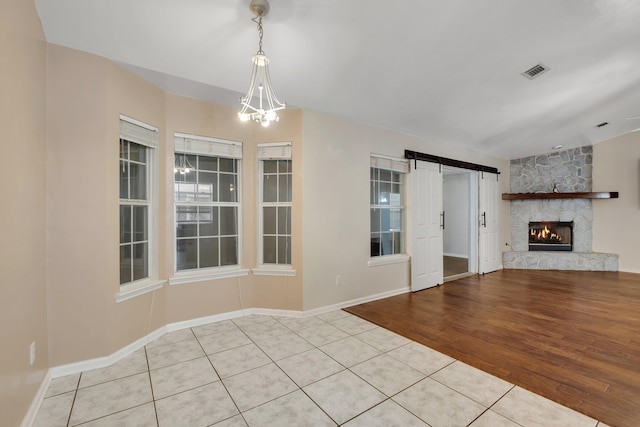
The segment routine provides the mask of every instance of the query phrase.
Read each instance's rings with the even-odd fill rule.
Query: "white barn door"
[[[442,195],[443,181],[440,164],[418,161],[410,172],[412,183],[412,247],[411,270],[411,290],[416,291],[435,286],[443,283],[443,243],[442,214]]]
[[[498,214],[499,210],[498,201],[498,175],[492,173],[482,172],[480,178],[479,194],[480,208],[479,255],[479,273],[486,273],[498,270],[500,267],[500,257],[499,234],[498,226],[499,222]]]

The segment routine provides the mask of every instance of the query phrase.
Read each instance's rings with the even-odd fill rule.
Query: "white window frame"
[[[225,266],[218,266],[206,267],[183,270],[177,270],[177,224],[176,207],[180,205],[191,205],[187,202],[175,202],[175,188],[172,184],[173,228],[173,262],[174,276],[169,279],[169,285],[175,285],[248,275],[250,270],[241,268],[243,256],[242,200],[242,152],[243,146],[242,142],[176,132],[174,136],[174,160],[176,154],[181,154],[233,159],[237,161],[237,175],[236,202],[224,202],[237,208],[237,264]],[[193,202],[193,206],[210,205],[206,203]],[[213,202],[210,206],[220,206],[219,202]]]
[[[369,266],[383,265],[408,262],[411,258],[407,253],[407,208],[406,204],[407,192],[407,176],[409,172],[409,160],[373,153],[370,155],[369,182],[371,186],[371,168],[382,169],[403,174],[401,188],[403,203],[397,206],[383,205],[375,205],[370,203],[369,208],[369,245],[371,245],[371,208],[384,209],[388,209],[392,208],[401,209],[402,221],[404,225],[401,231],[403,243],[402,252],[385,255],[370,256],[368,263]]]
[[[158,157],[158,128],[121,114],[119,117],[120,129],[118,143],[123,139],[146,147],[147,166],[146,170],[147,200],[119,199],[119,207],[123,205],[138,205],[147,206],[147,224],[148,228],[147,277],[136,280],[119,285],[119,291],[115,296],[116,302],[120,302],[162,287],[166,281],[158,280],[157,261],[158,257],[157,238],[158,226],[156,213],[158,196],[157,171]],[[118,264],[120,269],[120,258]]]
[[[291,162],[291,167],[293,171],[292,152],[292,142],[274,142],[272,143],[262,143],[257,145],[257,160],[258,164],[257,189],[257,204],[258,208],[257,215],[258,228],[257,235],[257,267],[252,269],[252,273],[256,275],[285,276],[295,276],[296,272],[293,268],[293,228],[291,231],[291,264],[264,263],[263,242],[263,232],[264,226],[263,211],[263,207],[289,207],[291,211],[292,224],[293,222],[293,192],[291,202],[263,202],[263,190],[264,160],[287,160]],[[293,187],[293,172],[291,175],[291,184]]]

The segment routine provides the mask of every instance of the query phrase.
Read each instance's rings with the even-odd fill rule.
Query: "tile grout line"
[[[308,343],[313,346],[313,348],[300,353],[295,354],[298,355],[310,351],[315,350],[319,350],[323,354],[330,358],[330,359],[334,361],[344,368],[337,373],[347,370],[378,391],[388,397],[384,401],[391,399],[392,401],[392,397],[412,386],[423,380],[424,378],[406,387],[402,390],[400,392],[396,393],[392,396],[388,396],[383,392],[360,376],[355,372],[351,370],[351,368],[345,366],[335,359],[330,355],[326,353],[313,343]],[[307,395],[315,405],[319,407],[322,411],[326,413],[299,385],[285,372],[282,369],[275,360],[274,360],[262,350],[257,342],[246,333],[243,329],[236,325],[241,332],[246,336],[248,340],[266,356],[272,363],[278,367],[280,371],[290,379],[296,386],[301,391]],[[354,338],[363,343],[367,345],[371,345],[360,339],[356,335],[364,333],[370,331],[374,330],[374,328],[367,329],[363,331],[351,332],[346,331],[334,325],[330,322],[322,321],[339,329],[348,335],[347,337],[335,340],[330,342],[322,345],[330,344],[350,337]],[[228,389],[226,389],[226,386],[222,380],[222,379],[213,365],[209,357],[210,356],[204,349],[201,344],[199,339],[191,329],[193,336],[197,341],[206,357],[214,370],[218,376],[219,379],[222,383],[228,394]],[[411,341],[402,345],[386,351],[371,357],[371,358],[362,361],[353,366],[363,363],[381,355],[387,354],[391,351],[409,344],[414,341],[408,340]],[[302,339],[306,342],[309,342],[299,335],[298,335],[296,331],[288,327],[277,319],[272,319],[276,321],[284,327],[289,331]],[[197,359],[198,358],[193,358],[195,359],[191,359],[174,363],[175,364],[168,365],[158,369],[166,368],[167,367],[174,366],[178,364],[183,363]],[[173,343],[168,343],[163,345],[171,345],[176,344],[187,341],[189,339],[184,339]],[[328,376],[314,381],[308,385],[315,383],[338,373],[333,374]],[[247,326],[264,323],[269,320],[267,320],[260,322],[256,322],[248,325],[244,325],[245,327]],[[394,360],[398,360],[398,362],[412,369],[416,369],[411,367],[405,363],[399,360],[394,358]],[[147,357],[147,363],[149,375],[150,375],[150,368],[148,362],[148,357],[146,353],[146,347],[145,350],[145,354]],[[225,351],[236,349],[242,347],[243,345],[239,346],[224,350]],[[239,414],[243,414],[242,413],[237,406],[236,402],[232,399],[237,409]],[[276,398],[266,402],[265,402],[257,406],[261,406],[272,401],[278,399]],[[182,391],[182,392],[192,390],[200,387],[203,385],[196,387],[191,389]],[[417,415],[412,413],[411,411],[403,407],[406,410],[413,415],[417,417]],[[276,336],[268,338],[269,339],[276,338],[281,335],[276,335]],[[355,416],[360,415],[365,412],[372,408],[370,408]],[[347,316],[344,316],[335,320],[339,320]],[[218,332],[221,334],[229,331]],[[282,397],[293,392],[291,392],[279,397]],[[209,335],[218,334],[217,332],[212,334],[206,334]],[[434,373],[440,370],[445,368],[444,367],[434,372]],[[428,378],[430,376],[425,375],[425,378]],[[154,398],[154,408],[155,406],[155,396]],[[175,393],[171,396],[178,394],[180,393]],[[377,327],[380,328],[384,330],[385,328]],[[296,355],[292,355],[291,358]],[[156,413],[156,419],[157,417],[157,411]],[[271,317],[270,315],[266,317]],[[215,352],[211,354],[216,354]],[[332,420],[332,418],[327,414]],[[302,328],[303,329],[308,329],[306,328]],[[390,357],[394,356],[389,355]],[[375,349],[379,351],[381,350]],[[285,333],[281,334],[284,335]]]
[[[272,361],[298,388],[316,407],[338,426],[340,425],[337,421],[320,406],[304,389],[304,388],[299,386],[277,363],[276,361]],[[299,335],[293,330],[289,328],[285,325],[282,325],[289,329],[294,334],[302,339],[306,342],[313,346],[313,349],[306,351],[311,351],[314,349],[319,350],[321,353],[326,354],[316,346],[309,342]],[[344,365],[327,355],[329,357],[341,366],[347,369]],[[302,352],[288,357],[291,357],[304,353],[306,352]],[[321,380],[317,380],[312,383],[308,384],[307,386],[316,382]],[[313,316],[314,319],[318,317]],[[322,319],[318,319],[323,321]],[[281,359],[283,360],[287,358]]]
[[[280,367],[275,360],[274,360],[262,350],[254,339],[247,335],[245,331],[241,328],[234,322],[235,326],[245,335],[254,346],[260,350],[262,354],[263,354],[276,366],[277,366],[280,371],[290,379],[297,388],[299,390],[304,392],[301,387],[296,384],[286,373]],[[154,404],[154,408],[156,417],[156,423],[159,423],[157,411],[155,395],[153,389],[153,383],[151,379],[149,357],[146,346],[145,347],[145,355],[146,369],[149,379],[150,387],[152,395],[152,400]],[[228,394],[226,387],[222,379],[213,365],[209,356],[202,346],[198,338],[192,330],[189,330],[198,343],[204,354],[207,358],[212,367],[218,376],[219,379],[225,388]],[[78,380],[74,394],[74,401],[71,406],[67,423],[68,426],[70,422],[71,413],[73,409],[73,406],[75,402],[75,399],[79,390],[79,385],[81,381],[82,373],[81,373]],[[287,329],[289,331],[297,336],[303,340],[303,341],[308,342],[307,340],[297,334],[296,331],[288,327],[281,322],[271,316],[265,316],[271,318]],[[126,378],[140,374],[138,373],[122,377],[109,380],[87,386],[86,388],[103,384],[114,381],[119,379]],[[190,359],[183,361],[177,362],[173,364],[161,367],[164,368],[172,366],[177,364],[187,362],[198,358]],[[104,417],[99,417],[97,419],[106,417],[132,408],[126,408],[121,411],[117,411],[113,413],[105,415]],[[164,344],[162,345],[172,345],[187,341],[189,339],[185,339],[176,342]],[[320,350],[324,354],[326,354],[315,345],[311,343],[308,343],[315,349]],[[327,356],[346,369],[348,369],[341,364],[337,361],[327,354]],[[237,409],[239,414],[243,414],[242,413],[233,399],[232,400]],[[321,319],[318,319],[327,324],[330,324],[330,322],[327,322]],[[256,322],[252,324],[265,323],[263,322]],[[312,402],[317,405],[317,403],[311,399]],[[277,336],[268,338],[276,338]],[[350,333],[349,336],[353,336]],[[233,348],[239,348],[240,346]],[[320,409],[324,412],[321,407]],[[193,389],[198,388],[194,387]],[[264,320],[267,321],[269,320]],[[160,369],[162,368],[157,368]],[[286,393],[289,394],[291,393]],[[267,403],[269,402],[264,402]],[[142,405],[137,405],[140,406]]]
[[[517,386],[514,384],[508,383],[512,386],[495,401],[487,408],[490,409],[492,408],[510,392],[516,388]],[[501,414],[499,415],[501,415],[509,419],[509,418]]]
[[[276,366],[277,366],[280,371],[290,379],[297,388],[308,396],[311,401],[317,406],[325,413],[326,413],[311,397],[307,395],[302,388],[285,372],[282,369],[274,359],[273,359],[262,350],[256,341],[252,338],[241,328],[233,322],[236,327],[241,331],[254,346],[260,350],[262,354],[263,354]],[[288,333],[292,333],[304,341],[310,344],[313,348],[307,351],[315,350],[319,350],[319,351],[344,368],[339,372],[343,372],[344,370],[348,370],[360,378],[356,373],[352,371],[347,367],[343,365],[338,361],[328,354],[323,351],[316,345],[307,341],[304,337],[298,335],[297,331],[290,328],[286,325],[277,319],[270,316],[265,316],[274,320],[287,329]],[[156,423],[159,423],[156,404],[155,394],[153,390],[153,384],[151,379],[149,357],[146,346],[145,347],[145,354],[146,370],[149,377],[150,386],[152,394],[152,400],[154,403],[154,408],[156,416]],[[209,356],[202,346],[199,339],[195,334],[193,330],[190,329],[193,338],[195,338],[203,352],[205,356],[218,376],[219,379],[227,391],[226,386],[222,380],[222,379],[213,365]],[[330,321],[326,321],[313,316],[324,323],[332,326],[337,328],[341,330],[349,336],[344,338],[352,337],[357,339],[365,344],[368,344],[355,336],[359,333],[365,332],[374,328],[359,332],[352,333],[345,331],[334,325]],[[118,379],[126,378],[140,374],[138,373],[122,377],[94,384],[85,388],[87,388],[114,381]],[[81,380],[82,372],[79,377],[74,396],[74,404]],[[183,361],[177,362],[170,365],[164,366],[162,368],[173,366],[180,363],[184,363],[193,360],[198,359],[196,358],[190,359]],[[179,341],[163,344],[163,346],[168,345],[172,345],[187,341],[191,338],[188,339],[183,339]],[[111,414],[108,414],[103,417],[99,417],[98,419],[118,413],[131,408],[126,408],[121,411],[117,411]],[[243,414],[242,413],[233,399],[232,400],[237,409],[239,414]],[[254,324],[265,323],[268,319],[264,320],[266,321],[251,323]],[[70,419],[71,413],[73,406],[72,402],[72,407],[70,411],[68,424],[70,423]],[[338,339],[325,344],[328,344],[339,341],[341,339]],[[350,314],[346,314],[346,316],[343,316],[336,320],[342,319]],[[280,335],[276,335],[276,336],[268,338],[269,339],[276,338]],[[367,382],[367,384],[371,385],[373,388],[377,390],[377,388]],[[231,350],[242,346],[238,346],[228,350]],[[323,379],[322,377],[321,379],[317,380],[312,383],[314,383]],[[299,330],[306,329],[308,328],[302,328]],[[326,415],[333,420],[328,414]],[[223,331],[219,333],[223,333],[227,331]],[[194,387],[192,390],[199,387]],[[301,354],[305,352],[303,352],[296,354]],[[267,401],[262,404],[268,403]],[[385,354],[384,352],[379,354]],[[324,378],[328,378],[330,375]],[[365,382],[367,381],[361,378]],[[286,394],[282,396],[284,396],[291,393]],[[377,357],[377,355],[372,357]],[[308,327],[312,328],[313,326]],[[296,355],[292,355],[291,357]],[[272,401],[276,399],[272,399]]]
[[[394,394],[390,396],[385,393],[372,384],[370,384],[367,380],[363,378],[355,372],[351,371],[351,368],[346,368],[351,372],[363,381],[381,393],[386,396],[386,399],[370,408],[355,416],[352,419],[363,414],[368,411],[388,400],[390,400],[417,418],[426,423],[423,419],[409,409],[394,400],[393,397],[397,395],[414,386],[429,377],[429,376],[423,373],[388,354],[389,352],[402,347],[411,343],[407,343],[403,345],[382,353],[364,361],[360,362],[354,366],[364,363],[372,359],[381,355],[387,355],[408,367],[415,370],[421,374],[426,376],[421,379],[411,384]]]
[[[280,371],[291,380],[298,389],[277,398],[271,400],[260,405],[256,406],[256,408],[278,399],[287,395],[294,393],[298,391],[302,392],[316,407],[338,426],[340,425],[337,421],[320,406],[312,397],[308,395],[306,391],[300,386],[279,366],[275,360],[265,353],[266,356],[271,360],[273,364],[277,366]],[[301,336],[297,332],[281,322],[275,319],[277,321],[295,335],[302,339],[306,342],[310,344],[313,348],[309,350],[289,356],[281,360],[285,360],[287,358],[302,354],[306,352],[311,351],[315,349],[318,350],[324,354],[318,347]],[[339,362],[327,355],[329,357],[345,369],[340,371],[341,372],[347,369],[344,365],[340,364]],[[264,352],[255,341],[254,343],[260,350]],[[318,380],[306,385],[305,387],[316,382],[321,380]],[[320,319],[319,319],[328,324],[330,323]],[[316,318],[314,315],[312,318]],[[307,328],[301,328],[302,330]],[[308,327],[310,328],[314,326]]]
[[[233,398],[222,378],[218,373],[210,359],[209,356],[203,348],[204,353],[214,369],[227,393],[236,407],[239,415],[243,418],[244,422],[248,425],[248,423],[244,415],[247,411],[269,403],[279,398],[288,395],[298,390],[295,390],[286,394],[262,403],[252,408],[250,408],[242,412]],[[277,367],[282,371],[275,361],[261,349],[257,343],[237,324],[231,320],[235,325],[247,338],[251,343],[253,345],[259,350]],[[239,348],[243,346],[243,345],[235,347],[212,354],[217,354],[222,352]],[[266,321],[251,323],[250,325],[260,324],[269,321],[265,320]],[[276,321],[278,321],[271,316],[266,316],[267,318],[271,318]],[[243,372],[236,374],[237,376],[245,372]],[[291,379],[291,380],[297,387],[297,384]],[[265,364],[261,366],[266,366]],[[253,369],[260,368],[258,367]],[[287,374],[283,372],[285,375]],[[229,378],[233,376],[227,377]]]
[[[272,359],[269,355],[264,352],[256,342],[243,331],[242,331],[252,343],[254,345],[276,366],[297,388],[297,390],[292,391],[276,398],[275,398],[249,409],[247,410],[251,410],[267,404],[276,400],[280,398],[291,394],[297,392],[295,391],[300,391],[306,395],[315,405],[333,421],[336,421],[326,413],[302,388],[278,365],[276,361]],[[274,320],[294,334],[310,344],[316,349],[317,347],[300,336],[293,330],[281,322],[269,315]],[[303,352],[295,354],[297,355],[305,353],[306,351]],[[276,338],[279,336],[275,336],[268,339]],[[307,351],[309,351],[314,350],[312,349]]]
[[[151,395],[153,404],[156,423],[156,426],[159,426],[159,421],[157,408],[156,403],[155,394],[153,388],[153,382],[151,376],[151,371],[149,363],[147,349],[145,344],[144,350],[145,352],[145,358],[147,365],[147,373],[148,373],[151,392]]]
[[[278,363],[262,350],[256,341],[255,341],[250,337],[243,331],[242,331],[252,343],[254,345],[272,362],[286,377],[290,379],[293,384],[297,387],[297,389],[283,395],[262,403],[254,407],[247,409],[247,411],[254,409],[272,402],[285,396],[289,395],[298,391],[302,392],[312,403],[330,419],[337,425],[341,425],[337,421],[332,418],[315,400],[305,392],[305,390],[296,383],[278,364]],[[294,330],[290,328],[272,316],[268,316],[270,317],[281,325],[288,329],[292,333],[302,339],[306,342],[313,346],[313,348],[287,357],[292,357],[316,349],[320,351],[324,354],[317,346],[311,343],[301,336]],[[348,369],[334,359],[327,355],[329,357],[345,369],[341,370],[340,373]],[[310,384],[312,384],[323,379],[319,379]],[[278,336],[272,337],[267,339],[277,338]],[[328,324],[330,323],[320,319],[319,319]],[[305,327],[300,329],[306,329]],[[263,321],[259,323],[264,323]],[[287,358],[281,359],[283,360]],[[312,317],[315,318],[315,316]],[[240,413],[243,414],[243,412]]]
[[[134,408],[140,407],[151,402],[146,402],[141,404],[126,408],[121,409],[92,419],[83,421],[81,424],[76,424],[76,426],[80,426],[90,422],[109,417],[119,413],[121,413]],[[121,377],[112,379],[102,382],[83,387],[83,389],[89,389],[89,388],[105,384],[134,376],[143,374],[145,372],[139,372],[134,374],[128,375]],[[153,396],[153,389],[152,382],[150,376],[150,372],[146,350],[146,346],[142,348],[144,348],[145,354],[145,358],[147,365],[147,372],[149,376],[149,382],[150,388],[152,395],[152,401],[154,404],[154,412],[156,415],[156,425],[158,425],[157,412],[155,409],[155,400]],[[78,387],[76,391],[76,396],[78,391],[80,391],[79,385],[81,381],[83,372],[81,372],[78,381]],[[69,416],[68,427],[70,423],[71,412]],[[75,403],[75,395],[73,400],[72,408]]]
[[[82,371],[78,377],[78,381],[74,392],[74,398],[73,398],[71,406],[69,410],[69,414],[67,418],[67,427],[71,426],[70,425],[71,413],[72,415],[74,404],[75,406],[75,402],[79,388],[80,381],[82,376]]]
[[[193,333],[205,356],[207,360],[218,377],[221,384],[225,390],[225,391],[233,403],[239,415],[243,418],[244,422],[248,425],[248,424],[236,402],[231,395],[228,389],[221,376],[213,364],[206,351],[200,342],[199,338],[196,336],[194,331],[190,328],[191,332]],[[214,423],[214,425],[225,420],[235,417],[236,415],[232,416]],[[193,389],[198,388],[197,386]]]
[[[350,372],[358,378],[385,396],[385,399],[360,413],[347,420],[343,423],[338,425],[343,425],[360,416],[385,402],[390,400],[418,419],[426,423],[424,420],[407,408],[406,408],[394,400],[393,397],[422,381],[428,377],[428,376],[387,353],[410,344],[410,342],[404,344],[389,350],[383,351],[355,336],[374,330],[377,327],[386,330],[386,329],[374,324],[376,326],[361,332],[351,333],[342,329],[346,333],[348,333],[350,337],[354,338],[363,343],[370,346],[381,353],[359,362],[350,367],[344,367]],[[368,381],[352,370],[353,367],[369,361],[382,355],[386,355],[401,363],[411,369],[414,369],[425,377],[413,383],[394,394],[390,396]],[[330,354],[326,355],[335,360]],[[347,316],[345,316],[335,320],[339,320]],[[332,325],[339,329],[341,329],[338,326]],[[361,319],[367,322],[367,320]]]
[[[379,326],[362,331],[353,333],[345,330],[335,325],[330,321],[324,321],[328,324],[340,330],[348,335],[348,337],[339,339],[321,345],[327,345],[348,338],[354,338],[363,343],[381,352],[378,354],[362,361],[350,367],[345,366],[329,354],[324,352],[320,347],[310,343],[310,344],[314,346],[314,349],[319,351],[344,368],[340,371],[314,381],[306,385],[306,387],[345,371],[348,371],[371,387],[386,397],[383,400],[348,419],[343,423],[339,423],[330,415],[310,396],[306,392],[302,387],[298,387],[307,397],[335,423],[340,426],[345,424],[363,414],[385,402],[391,400],[398,405],[417,418],[423,421],[422,419],[403,406],[392,400],[392,398],[362,377],[350,369],[353,367],[366,362],[396,349],[410,344],[411,343],[406,343],[385,352],[381,351],[362,340],[355,335],[358,335],[373,330]],[[425,377],[411,384],[393,395],[394,396],[418,383],[428,377],[425,374]],[[416,369],[406,365],[403,361],[397,361],[412,369]],[[339,320],[349,316],[347,315],[334,320]],[[295,331],[291,331],[298,335]],[[388,356],[393,358],[393,356],[389,355]],[[422,372],[415,370],[419,372],[424,375]],[[286,372],[282,371],[287,375]],[[292,381],[294,380],[289,377]],[[307,351],[312,351],[313,349]]]
[[[385,400],[358,414],[344,422],[346,423],[365,413],[388,400],[390,400],[417,418],[426,423],[427,422],[410,410],[394,400],[393,397],[412,387],[428,378],[433,380],[466,398],[481,405],[485,408],[471,423],[474,421],[487,411],[488,411],[493,404],[489,407],[487,407],[462,393],[430,377],[433,375],[451,365],[459,360],[452,358],[454,360],[428,375],[412,367],[401,360],[397,359],[389,353],[399,348],[415,343],[416,342],[403,336],[403,338],[411,341],[387,351],[381,351],[381,353],[363,361],[362,361],[351,367],[344,367],[349,371],[363,381],[387,397]],[[424,377],[390,396],[363,378],[351,369],[352,368],[380,356],[381,355],[386,355],[411,369],[415,370],[424,376]],[[368,345],[372,345],[355,336],[376,329],[372,328],[361,332],[351,333],[342,329],[340,329],[350,336]],[[513,386],[497,400],[499,400],[513,388]],[[337,362],[340,363],[330,355],[322,352]],[[377,327],[388,331],[388,329],[382,327],[374,324]],[[368,321],[359,317],[358,318],[368,322]],[[316,347],[318,350],[322,351],[320,348]],[[334,327],[340,328],[334,324]],[[315,381],[316,382],[321,381],[322,379]],[[377,347],[376,350],[380,351]]]
[[[189,328],[191,335],[188,339],[182,339],[178,341],[164,344],[162,346],[181,344],[194,338],[207,359],[237,410],[237,414],[215,422],[219,423],[240,415],[246,424],[248,424],[244,414],[249,411],[268,404],[276,400],[300,391],[324,414],[337,425],[345,424],[390,400],[409,413],[424,422],[424,420],[410,410],[401,405],[392,398],[394,397],[428,378],[458,394],[486,408],[472,420],[467,426],[472,424],[489,411],[517,386],[510,383],[511,387],[488,406],[481,403],[433,377],[456,362],[465,363],[455,359],[427,375],[390,354],[391,352],[414,343],[430,348],[405,337],[409,341],[403,344],[388,350],[383,351],[356,336],[378,328],[396,334],[378,325],[373,328],[362,331],[352,332],[342,329],[329,321],[323,320],[316,316],[310,316],[309,318],[317,319],[328,325],[333,326],[348,336],[336,339],[320,345],[323,346],[335,343],[348,338],[354,338],[360,342],[370,346],[380,353],[358,362],[351,367],[347,367],[317,345],[309,341],[297,332],[321,326],[316,325],[300,328],[295,324],[296,330],[291,328],[274,316],[264,315],[266,320],[244,324],[242,328],[230,318],[230,322],[248,339],[250,344],[257,348],[261,354],[295,385],[295,389],[241,412],[236,402],[231,395],[218,371],[209,356],[231,350],[234,350],[249,344],[240,345],[214,353],[208,354],[193,329]],[[382,394],[386,398],[381,401],[348,419],[343,423],[338,423],[300,386],[293,379],[273,358],[262,349],[259,342],[275,339],[289,333],[309,344],[311,348],[280,359],[280,361],[316,350],[343,368],[339,371],[316,380],[304,386],[305,387],[326,379],[345,371],[349,371],[354,376]],[[388,395],[352,370],[354,367],[372,360],[382,355],[388,356],[425,376],[421,379],[405,387],[392,395]],[[251,335],[258,338],[253,338],[243,329],[270,321],[269,319],[273,320],[279,325],[283,327],[286,331],[268,338],[260,339],[261,330]],[[146,370],[150,386],[151,395],[154,406],[156,425],[159,425],[159,416],[157,411],[156,400],[151,373],[148,348],[144,346]],[[73,411],[75,406],[83,376],[86,372],[81,372],[76,383],[66,425],[69,427]],[[134,376],[140,373],[136,373],[93,384],[83,388],[88,388]],[[96,420],[114,415],[144,405],[144,404],[122,409],[95,419]],[[179,361],[157,369],[166,368],[198,359],[203,356]],[[215,382],[205,384],[164,397],[164,398],[172,396],[207,385],[215,383]],[[202,336],[227,334],[227,330],[211,333]],[[266,364],[232,375],[228,378],[265,366]],[[507,416],[495,412],[500,416],[518,425],[521,425]],[[338,321],[350,315],[362,319],[346,311],[346,315],[333,320]],[[600,426],[600,420],[595,420],[595,427]],[[266,327],[266,334],[272,329]],[[94,420],[86,420],[90,422]]]
[[[503,398],[511,391],[517,386],[514,384],[508,383],[512,386],[497,399],[480,414],[473,420],[469,423],[468,427],[469,426],[475,422],[476,420],[489,411]],[[491,411],[502,417],[522,427],[522,424],[521,424],[502,414],[498,412],[494,411]],[[445,386],[447,385],[445,384],[440,383]],[[434,379],[434,381],[438,381],[436,380]],[[460,362],[463,363],[465,362]]]
[[[487,406],[483,403],[478,401],[472,397],[468,396],[460,391],[455,389],[448,385],[442,382],[435,378],[430,378],[435,374],[441,371],[447,367],[451,365],[456,362],[453,362],[426,377],[431,379],[441,385],[461,395],[474,402],[479,404],[487,409],[491,408],[515,387],[515,385],[508,382],[506,382],[512,386],[495,401],[491,405]],[[459,363],[464,363],[463,361]],[[455,361],[458,362],[458,360]]]

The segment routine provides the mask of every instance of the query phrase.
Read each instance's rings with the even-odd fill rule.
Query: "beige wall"
[[[119,116],[122,114],[159,128],[160,139],[166,133],[165,120],[165,93],[161,90],[112,62],[106,60],[107,84],[107,112],[101,117],[107,125],[107,133],[103,134],[100,144],[101,163],[97,175],[102,191],[96,191],[97,196],[104,205],[99,209],[107,211],[96,215],[104,215],[104,224],[100,229],[98,239],[102,244],[102,263],[108,272],[100,282],[100,287],[107,290],[107,312],[103,322],[105,328],[106,354],[112,353],[166,324],[166,289],[161,289],[118,303],[114,299],[114,295],[119,292],[119,171],[119,135],[120,131]],[[162,207],[166,202],[166,194],[162,191],[167,181],[173,179],[173,169],[169,172],[162,166],[168,154],[166,144],[159,143],[156,153],[158,190],[155,195],[158,208],[154,216],[156,223],[151,225],[155,230],[157,256],[156,260],[157,278],[165,279],[166,262],[162,256],[170,247],[170,242],[165,234],[160,232],[160,227],[167,220],[168,214]],[[92,56],[73,50],[73,54],[83,58]],[[81,155],[85,159],[93,158],[88,152]],[[84,101],[91,102],[91,98]],[[86,283],[86,277],[82,281]]]
[[[48,50],[48,213],[49,219],[48,260],[50,348],[52,366],[109,355],[166,324],[253,307],[292,310],[302,310],[302,196],[301,111],[289,110],[283,114],[281,123],[268,129],[240,123],[234,109],[166,93],[104,58],[51,44]],[[173,133],[179,132],[243,142],[242,203],[243,214],[242,267],[248,269],[256,267],[257,193],[257,176],[256,143],[291,141],[293,146],[294,187],[293,220],[293,268],[298,272],[294,278],[252,275],[169,286],[119,303],[114,298],[119,290],[118,253],[119,218],[118,203],[118,142],[120,113],[159,128],[157,187],[157,278],[165,281],[174,276],[173,153]]]
[[[8,426],[19,425],[39,387],[48,368],[46,305],[47,300],[45,246],[46,240],[46,155],[45,122],[46,48],[43,34],[33,2],[21,0],[0,1],[0,116],[2,120],[2,136],[1,140],[3,165],[0,169],[0,198],[2,205],[0,212],[0,268],[2,293],[0,300],[0,424]],[[36,361],[32,367],[29,363],[29,345],[36,342]]]
[[[103,58],[51,44],[48,49],[48,211],[49,231],[47,249],[48,260],[49,316],[51,362],[53,366],[108,355],[165,324],[163,289],[116,305],[114,297],[119,290],[118,253],[119,218],[118,203],[118,157],[119,113],[124,114],[158,127],[163,133],[164,113],[164,93],[158,89]],[[161,252],[167,244],[160,234],[157,246]],[[161,209],[157,217],[160,222],[167,216]],[[162,145],[158,150],[161,157],[165,154]],[[164,179],[161,170],[157,178]],[[164,201],[161,193],[159,203]]]
[[[619,191],[619,199],[599,200],[593,200],[593,251],[619,254],[619,270],[629,272],[640,273],[640,226],[640,161],[640,130],[594,145],[593,186],[593,191]]]
[[[109,253],[102,241],[112,210],[108,206],[106,180],[107,130],[107,60],[92,56],[85,56],[81,62],[72,50],[50,45],[48,49],[48,71],[47,94],[48,109],[47,164],[48,238],[47,242],[48,272],[48,295],[51,363],[55,366],[77,360],[88,359],[104,355],[107,350],[104,338],[107,330],[105,320],[109,294],[107,284],[111,270],[108,265]]]
[[[2,187],[8,208],[3,209],[2,265],[4,294],[1,305],[3,347],[0,388],[3,418],[18,424],[32,400],[47,368],[109,355],[166,324],[250,307],[300,311],[316,308],[408,286],[408,264],[367,267],[368,251],[368,197],[369,154],[373,152],[401,157],[405,148],[496,166],[508,174],[507,161],[431,144],[413,137],[301,110],[285,110],[279,124],[266,129],[237,122],[235,109],[168,94],[104,58],[54,45],[46,46],[34,6],[16,0],[2,3],[1,56],[13,66],[1,68],[3,93],[1,112],[5,118],[4,159],[14,159],[1,169],[3,181],[19,185]],[[157,217],[158,279],[167,280],[174,276],[172,180],[174,131],[244,142],[242,268],[257,267],[257,177],[256,144],[264,142],[293,142],[293,277],[252,275],[169,286],[116,304],[115,295],[119,290],[118,256],[118,138],[120,113],[159,127]],[[28,346],[33,340],[38,346],[36,366],[28,366]],[[343,274],[343,287],[335,288],[335,274]]]
[[[304,189],[305,193],[303,242],[304,262],[304,309],[308,310],[394,290],[409,286],[410,271],[407,263],[373,266],[368,266],[369,255],[369,178],[370,154],[373,153],[403,158],[405,149],[496,167],[500,172],[500,193],[508,191],[509,175],[509,161],[420,139],[409,135],[344,120],[324,114],[304,110]],[[500,201],[501,228],[500,233],[502,246],[510,243],[509,207],[508,202]],[[336,275],[342,275],[342,286],[336,286]]]
[[[266,129],[250,123],[242,123],[236,117],[237,110],[197,100],[169,94],[166,98],[166,144],[168,153],[173,151],[173,133],[178,132],[243,142],[242,179],[242,267],[248,269],[257,267],[257,168],[256,151],[258,143],[291,141],[294,179],[293,194],[293,219],[292,266],[297,272],[295,277],[249,275],[231,278],[212,280],[169,286],[167,290],[167,319],[169,323],[254,307],[290,310],[301,310],[302,306],[302,226],[302,191],[301,180],[295,178],[302,175],[301,113],[297,110],[287,110],[282,113],[280,122]],[[165,187],[167,219],[164,223],[162,234],[168,239],[170,247],[165,253],[166,275],[172,277],[174,269],[173,243],[174,227],[172,184]],[[169,154],[165,167],[171,174],[173,169],[173,156]]]
[[[165,324],[253,307],[287,310],[311,309],[407,287],[410,279],[408,263],[367,268],[369,232],[368,226],[369,206],[369,156],[371,152],[402,157],[405,148],[497,167],[508,174],[508,161],[429,143],[417,138],[316,113],[286,110],[279,124],[266,129],[237,122],[235,109],[166,93],[103,58],[59,46],[49,46],[48,136],[49,140],[49,269],[49,313],[51,362],[54,366],[108,355]],[[113,297],[118,291],[118,168],[118,118],[121,113],[160,128],[158,183],[158,279],[167,280],[174,276],[172,179],[174,131],[243,142],[242,243],[242,268],[257,267],[257,175],[256,144],[264,142],[292,141],[293,147],[293,269],[297,272],[294,277],[252,275],[167,286],[161,289],[117,304]],[[335,275],[342,274],[343,286],[335,287]],[[508,214],[501,214],[508,231]]]

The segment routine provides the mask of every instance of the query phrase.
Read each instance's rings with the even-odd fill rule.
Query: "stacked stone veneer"
[[[592,253],[592,201],[588,199],[546,199],[544,200],[511,200],[511,238],[512,250],[503,253],[503,268],[618,271],[618,256],[613,254]],[[555,186],[558,192],[592,192],[592,167],[593,161],[592,146],[583,147],[511,160],[511,193],[545,193],[552,192]],[[573,221],[573,252],[528,252],[528,225],[529,221]]]

